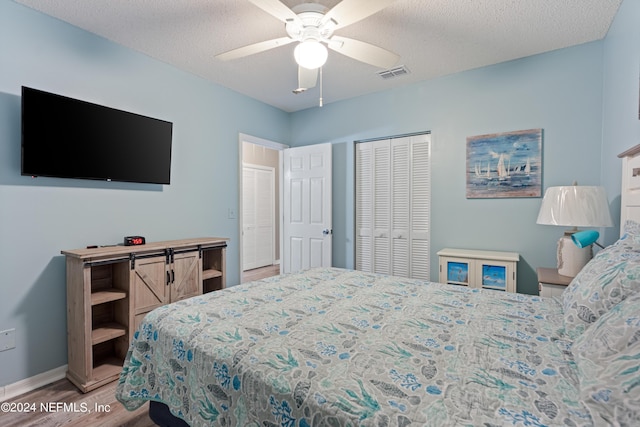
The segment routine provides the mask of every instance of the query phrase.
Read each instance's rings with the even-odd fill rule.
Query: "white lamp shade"
[[[307,40],[298,44],[294,50],[294,58],[299,66],[309,69],[315,69],[324,65],[328,57],[328,52],[326,47],[320,42],[313,40]]]
[[[609,210],[606,193],[603,187],[595,186],[574,186],[549,187],[545,193],[537,220],[538,224],[578,227],[609,227],[613,225]]]

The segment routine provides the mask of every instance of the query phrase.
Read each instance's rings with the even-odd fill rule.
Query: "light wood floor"
[[[272,265],[268,266],[244,271],[242,274],[242,283],[258,280],[280,274],[280,265]]]
[[[83,394],[71,383],[67,379],[63,379],[33,391],[8,400],[2,403],[13,405],[15,410],[23,409],[18,412],[0,412],[0,426],[5,427],[25,427],[29,426],[48,427],[58,426],[83,427],[87,426],[124,427],[149,427],[156,426],[148,415],[148,402],[135,411],[131,412],[125,409],[115,398],[115,389],[117,380],[89,393]],[[28,413],[23,405],[27,405]]]

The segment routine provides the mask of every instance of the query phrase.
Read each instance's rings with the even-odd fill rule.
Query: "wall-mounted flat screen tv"
[[[162,184],[170,184],[172,132],[173,124],[169,122],[22,86],[22,126],[21,175]]]

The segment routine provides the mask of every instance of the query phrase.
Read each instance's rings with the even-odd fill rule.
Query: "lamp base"
[[[579,272],[592,258],[592,245],[582,248],[577,247],[573,242],[570,236],[565,235],[559,239],[557,247],[557,262],[558,274],[571,277],[575,277]]]

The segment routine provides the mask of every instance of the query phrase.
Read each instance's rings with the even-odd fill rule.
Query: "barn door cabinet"
[[[478,250],[444,248],[438,252],[439,260],[439,282],[456,285],[510,292],[516,292],[517,286],[517,264],[520,258],[519,253]]]
[[[66,256],[67,280],[67,313],[68,367],[67,378],[84,393],[117,379],[134,332],[148,312],[162,305],[225,287],[226,238],[197,238],[150,243],[138,246],[117,246],[61,251]]]
[[[155,255],[136,257],[131,257],[131,277],[134,312],[134,325],[133,330],[137,329],[145,315],[150,311],[165,304],[198,295],[203,294],[202,279],[202,254],[200,250],[191,248],[178,250],[174,248],[166,248],[163,255]]]

